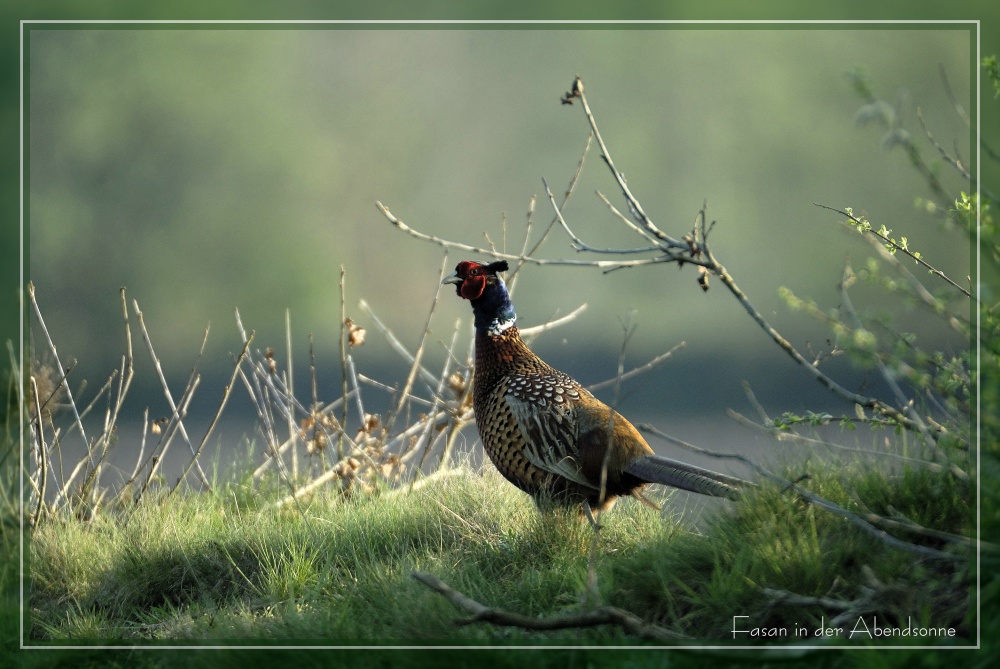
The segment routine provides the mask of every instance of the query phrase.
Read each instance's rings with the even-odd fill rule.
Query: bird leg
[[[584,499],[582,503],[582,508],[587,519],[592,527],[595,531],[599,531],[601,528],[601,526],[596,519],[593,513],[589,500]]]
[[[643,494],[637,489],[632,491],[632,496],[636,498],[639,501],[651,508],[657,511],[662,511],[662,506],[657,504],[651,500]]]

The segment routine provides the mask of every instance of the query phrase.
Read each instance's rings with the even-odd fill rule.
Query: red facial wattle
[[[471,261],[462,261],[456,269],[456,273],[463,281],[457,285],[457,293],[462,297],[471,301],[479,298],[485,289],[487,278],[482,265]]]

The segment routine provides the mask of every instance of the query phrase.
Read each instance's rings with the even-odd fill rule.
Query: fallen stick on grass
[[[547,618],[535,618],[488,607],[455,590],[436,577],[426,572],[413,571],[412,577],[443,596],[456,607],[470,614],[470,617],[456,620],[455,625],[466,625],[481,622],[538,631],[547,631],[563,629],[593,627],[603,625],[613,625],[621,627],[626,633],[640,638],[658,640],[673,640],[686,638],[681,635],[664,628],[646,622],[634,614],[615,607],[605,606],[577,614],[556,616]]]

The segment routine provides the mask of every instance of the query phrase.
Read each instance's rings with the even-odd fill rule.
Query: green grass
[[[216,492],[152,498],[132,510],[103,513],[88,522],[50,517],[30,536],[30,642],[209,642],[213,640],[287,641],[356,644],[636,643],[610,627],[554,632],[453,623],[466,615],[409,576],[414,569],[430,572],[482,604],[537,617],[580,612],[593,534],[588,524],[573,512],[538,513],[530,500],[490,469],[483,476],[466,470],[411,492],[390,492],[344,499],[317,497],[302,506],[274,507],[283,489],[250,491],[241,481],[217,486]],[[596,568],[601,603],[617,606],[693,639],[731,643],[732,615],[747,615],[755,627],[815,627],[837,611],[776,603],[761,593],[763,587],[854,601],[872,588],[882,588],[873,603],[881,625],[907,622],[953,627],[968,635],[968,565],[927,560],[889,547],[845,521],[778,490],[765,489],[741,503],[721,505],[696,532],[690,519],[655,512],[628,499],[604,515]],[[932,527],[955,531],[954,520],[968,519],[967,498],[945,474],[911,471],[892,477],[871,471],[851,478],[850,490],[873,511],[890,504]],[[849,507],[851,503],[844,483],[831,473],[810,481],[809,488]],[[933,492],[935,505],[924,503]]]

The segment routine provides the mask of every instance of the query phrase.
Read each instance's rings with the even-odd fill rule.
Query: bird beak
[[[464,281],[455,273],[452,273],[442,280],[442,284],[460,284]]]

